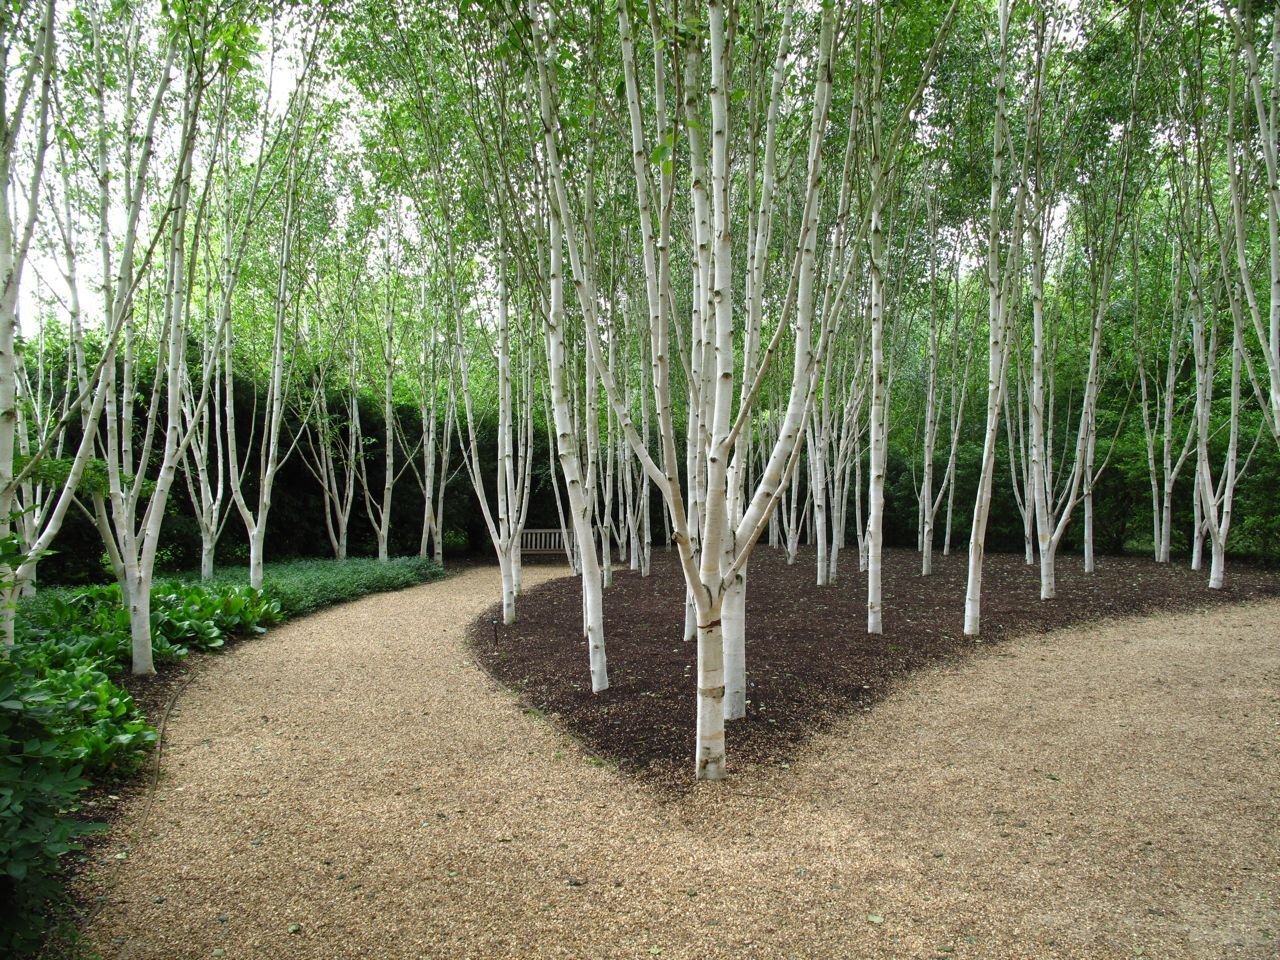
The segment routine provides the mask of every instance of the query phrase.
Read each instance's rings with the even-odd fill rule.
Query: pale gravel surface
[[[1280,603],[1227,608],[1025,638],[913,678],[873,711],[844,721],[805,749],[788,768],[735,769],[732,780],[672,801],[595,764],[549,722],[529,716],[469,660],[463,630],[497,595],[497,571],[475,568],[444,582],[360,601],[284,626],[212,663],[182,696],[171,720],[159,796],[88,936],[105,958],[468,958],[1251,957],[1280,957]],[[139,801],[103,859],[122,849],[143,810]],[[530,583],[563,572],[533,567]]]

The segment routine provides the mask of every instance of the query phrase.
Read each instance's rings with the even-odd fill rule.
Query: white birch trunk
[[[884,491],[887,452],[888,388],[884,350],[885,298],[883,267],[883,179],[881,151],[881,92],[879,36],[879,18],[877,9],[875,46],[870,115],[871,120],[869,269],[870,273],[871,408],[869,419],[869,452],[868,505],[866,547],[868,584],[867,591],[867,633],[883,634],[882,587],[882,558]]]
[[[472,399],[469,352],[463,338],[461,315],[457,317],[456,365],[461,378],[463,406],[466,422],[464,462],[499,562],[504,624],[516,623],[516,603],[520,582],[520,541],[527,513],[530,472],[529,444],[532,433],[532,406],[528,401],[529,374],[522,376],[525,404],[518,437],[514,438],[513,410],[516,404],[513,380],[506,255],[500,248],[498,267],[498,301],[496,358],[498,371],[498,406],[496,512],[491,507],[480,461]]]
[[[251,507],[244,493],[244,480],[252,458],[241,466],[234,405],[234,371],[236,366],[234,344],[228,315],[228,332],[225,339],[224,372],[229,486],[248,538],[250,585],[260,590],[263,580],[266,531],[276,473],[287,454],[281,453],[281,435],[286,399],[285,375],[290,351],[286,336],[286,322],[291,304],[290,274],[293,264],[293,248],[298,229],[297,217],[298,185],[297,154],[301,132],[300,123],[295,126],[290,145],[284,187],[284,206],[279,238],[270,369],[256,473],[258,492],[256,507]]]
[[[658,142],[670,131],[665,101],[665,44],[655,43],[654,97],[640,96],[627,4],[619,6],[618,17],[649,316],[655,402],[662,450],[660,467],[644,448],[596,337],[599,322],[594,263],[582,246],[560,163],[545,31],[538,6],[531,7],[553,218],[553,250],[560,245],[559,226],[564,225],[579,305],[586,325],[588,354],[626,438],[667,501],[687,588],[693,593],[697,617],[697,725],[694,765],[699,779],[719,779],[725,775],[724,718],[725,685],[724,603],[729,582],[745,565],[799,459],[804,430],[830,332],[829,319],[840,312],[849,274],[838,283],[841,293],[819,319],[815,315],[815,283],[822,145],[830,102],[836,13],[829,7],[822,11],[801,225],[786,308],[756,370],[743,372],[751,387],[740,394],[734,388],[736,370],[731,215],[730,114],[732,102],[728,29],[724,7],[713,1],[708,7],[710,139],[710,279],[694,296],[699,305],[710,294],[705,316],[711,348],[699,389],[707,433],[701,526],[696,555],[678,474],[672,410],[667,332],[671,313],[670,204],[675,182],[668,165],[661,170],[656,227],[650,193],[649,149],[642,118],[642,105],[651,102],[658,119]],[[792,379],[776,443],[738,524],[732,525],[728,470],[739,433],[745,428],[785,329],[794,332]],[[656,18],[652,25],[660,38],[665,27]],[[734,562],[726,569],[722,560],[731,552]],[[548,312],[559,320],[563,311],[554,307]]]
[[[1245,112],[1252,108],[1254,129],[1241,138],[1236,132],[1236,80],[1232,77],[1228,115],[1228,167],[1236,273],[1242,288],[1248,317],[1263,352],[1268,380],[1260,408],[1276,442],[1280,445],[1280,157],[1280,19],[1272,4],[1271,15],[1269,70],[1262,61],[1255,41],[1259,11],[1265,18],[1268,5],[1237,5],[1223,1],[1221,7],[1235,42],[1235,56],[1244,73]],[[1266,294],[1259,294],[1250,261],[1248,239],[1252,220],[1246,209],[1242,170],[1249,152],[1248,164],[1259,170],[1266,204]]]
[[[39,213],[44,166],[48,146],[52,80],[55,74],[55,4],[50,0],[40,5],[32,4],[25,9],[31,20],[23,23],[21,5],[6,12],[0,27],[0,51],[5,74],[0,79],[0,536],[11,535],[17,494],[24,478],[14,475],[18,425],[18,386],[21,365],[17,347],[19,297],[29,248]],[[25,124],[35,123],[30,165],[24,172],[17,169]],[[10,602],[0,615],[3,626],[3,648],[6,654],[13,641],[13,608]],[[2,564],[0,578],[8,591],[20,591],[24,584],[16,571]],[[28,537],[26,559],[18,563],[19,569],[33,570],[35,558]]]
[[[1013,293],[1011,285],[1018,272],[1016,267],[1021,230],[1022,185],[1015,200],[1014,227],[1010,232],[1012,249],[1002,256],[1001,223],[1004,203],[1005,165],[1008,161],[1010,145],[1007,117],[1007,76],[1010,51],[1008,34],[1010,0],[998,0],[999,60],[996,79],[996,103],[993,139],[994,145],[991,181],[987,261],[988,310],[988,375],[986,420],[981,465],[970,536],[964,622],[964,635],[976,636],[980,633],[982,569],[986,528],[990,507],[1001,413],[1007,380],[1008,327]]]
[[[562,230],[558,214],[553,210],[550,222],[549,306],[545,326],[549,378],[559,460],[568,498],[582,585],[584,633],[593,693],[599,693],[609,687],[604,631],[602,575],[593,532],[589,520],[588,491],[585,486],[576,431],[573,423],[565,381],[565,365]]]

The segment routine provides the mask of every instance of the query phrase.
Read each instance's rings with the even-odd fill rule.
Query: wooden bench
[[[521,535],[520,549],[522,555],[565,555],[565,548],[562,529],[524,529]]]

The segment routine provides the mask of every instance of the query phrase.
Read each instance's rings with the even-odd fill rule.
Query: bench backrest
[[[562,531],[558,529],[525,529],[521,535],[521,552],[527,554],[536,554],[543,553],[550,554],[563,553],[565,549]]]

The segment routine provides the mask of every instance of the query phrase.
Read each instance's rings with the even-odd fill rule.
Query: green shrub
[[[46,598],[39,594],[31,601],[24,600],[19,605],[17,630],[29,663],[34,664],[39,660],[46,669],[64,669],[78,662],[92,660],[108,673],[116,673],[127,669],[130,663],[132,642],[128,612],[121,604],[119,586],[112,585],[80,588],[72,593],[59,591]],[[187,649],[163,633],[153,636],[154,655],[157,663],[172,662],[186,655]]]
[[[229,637],[264,633],[268,627],[283,620],[280,603],[266,597],[265,593],[246,586],[206,586],[178,582],[152,592],[152,632],[159,632],[176,644],[206,649],[218,648]]]
[[[97,827],[71,818],[78,792],[87,784],[74,752],[57,731],[64,710],[48,689],[32,683],[32,676],[13,662],[0,659],[0,919],[0,956],[24,955],[40,944],[45,906],[61,893],[58,864],[61,855],[75,848],[74,837]]]
[[[111,663],[93,656],[95,638],[83,637],[68,645],[52,639],[15,645],[5,665],[18,671],[15,682],[24,694],[33,696],[42,706],[42,720],[47,730],[60,743],[61,753],[91,773],[126,770],[138,763],[144,750],[154,744],[156,736],[128,693],[112,681],[107,672]],[[76,657],[76,650],[92,651]]]
[[[94,774],[115,770],[128,770],[140,761],[144,750],[156,743],[156,732],[144,719],[130,695],[111,681],[91,660],[39,675],[31,672],[32,689],[46,693],[51,709],[47,727],[59,741],[66,754],[78,762],[87,773]]]
[[[415,557],[404,557],[381,561],[369,557],[343,560],[301,560],[270,564],[265,568],[262,593],[278,603],[282,616],[289,617],[306,614],[327,606],[352,600],[375,593],[402,589],[442,578],[445,571],[432,560]],[[233,568],[221,570],[214,584],[242,584],[248,580],[247,568]]]
[[[131,636],[128,612],[123,606],[118,585],[86,587],[69,594],[61,590],[19,607],[22,638],[29,643],[42,641],[44,662],[49,669],[62,668],[74,662],[90,659],[100,662],[109,673],[126,669],[131,659]],[[258,634],[282,619],[279,604],[247,586],[209,586],[166,581],[153,587],[151,609],[153,652],[157,663],[170,662],[186,655],[190,649],[217,649],[230,637]]]
[[[29,626],[23,630],[17,649],[21,651],[24,663],[31,669],[45,671],[63,670],[81,662],[93,662],[109,673],[119,673],[128,665],[131,651],[131,639],[128,632],[81,633],[78,625],[62,633],[44,625],[37,627]]]

